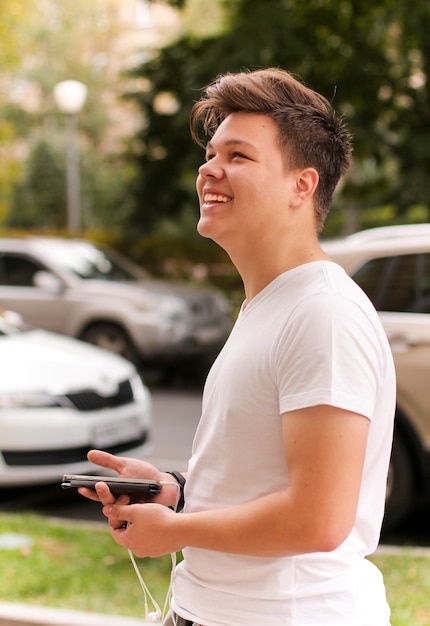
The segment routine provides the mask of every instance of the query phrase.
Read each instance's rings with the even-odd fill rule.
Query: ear
[[[293,204],[298,206],[304,203],[313,197],[319,181],[319,175],[316,169],[308,167],[303,169],[297,170],[295,183]]]

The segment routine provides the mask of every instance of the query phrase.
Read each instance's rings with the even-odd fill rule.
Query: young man
[[[222,76],[208,87],[203,98],[195,104],[191,119],[193,137],[198,141],[201,127],[207,138],[205,163],[198,169],[197,188],[200,204],[199,234],[214,240],[227,251],[243,279],[246,298],[230,336],[208,376],[204,390],[202,412],[188,468],[184,512],[179,515],[168,509],[176,495],[173,487],[165,487],[157,503],[128,505],[126,496],[115,502],[104,483],[96,487],[115,540],[141,556],[155,556],[183,549],[184,559],[175,571],[171,614],[166,624],[217,626],[388,626],[390,617],[381,574],[365,557],[376,549],[380,534],[391,445],[395,399],[395,375],[389,346],[375,310],[367,298],[341,268],[329,260],[319,244],[318,235],[330,206],[333,190],[350,162],[350,137],[326,100],[282,70],[270,69]],[[145,463],[92,451],[89,460],[128,476],[166,479],[166,474]]]

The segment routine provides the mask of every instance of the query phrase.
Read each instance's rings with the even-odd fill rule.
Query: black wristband
[[[184,493],[184,488],[186,480],[184,476],[179,472],[174,470],[175,471],[171,471],[165,472],[173,476],[179,485],[180,489],[180,497],[176,508],[176,512],[181,512],[184,507],[185,502]]]

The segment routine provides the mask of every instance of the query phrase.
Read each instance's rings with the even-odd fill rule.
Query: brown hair
[[[321,230],[330,207],[333,193],[340,178],[348,169],[352,150],[350,136],[344,125],[342,118],[337,117],[331,105],[325,98],[294,78],[291,73],[280,69],[272,68],[260,70],[220,75],[207,87],[201,99],[194,104],[191,114],[190,123],[192,138],[204,148],[204,141],[200,136],[201,127],[206,138],[213,135],[221,123],[230,113],[237,112],[261,113],[272,118],[279,128],[279,143],[287,165],[291,168],[313,167],[318,171],[320,179],[315,193],[317,225]]]

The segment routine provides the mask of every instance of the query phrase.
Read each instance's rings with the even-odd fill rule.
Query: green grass
[[[53,607],[139,617],[143,616],[143,593],[127,551],[112,540],[107,528],[73,523],[64,524],[31,514],[0,514],[0,546],[2,536],[12,534],[23,535],[32,539],[32,544],[18,549],[0,549],[0,570],[1,574],[0,601],[17,602]],[[169,579],[171,564],[170,556],[160,559],[136,559],[142,575],[152,594],[162,606]]]
[[[386,587],[388,600],[390,604],[392,613],[391,622],[392,626],[425,626],[430,625],[430,556],[418,556],[413,550],[405,548],[399,555],[389,555],[379,554],[373,555],[371,559],[383,573]]]
[[[1,573],[0,601],[17,602],[53,607],[138,617],[143,617],[143,594],[126,550],[113,542],[106,527],[73,522],[65,523],[30,514],[0,513],[0,546],[4,537],[10,534],[23,535],[31,539],[32,544],[14,549],[0,548],[0,569]],[[388,597],[392,610],[392,626],[430,626],[430,559],[405,548],[399,555],[377,554],[371,558],[384,574]],[[140,571],[151,592],[162,606],[167,588],[171,567],[170,556],[159,559],[137,559]]]

